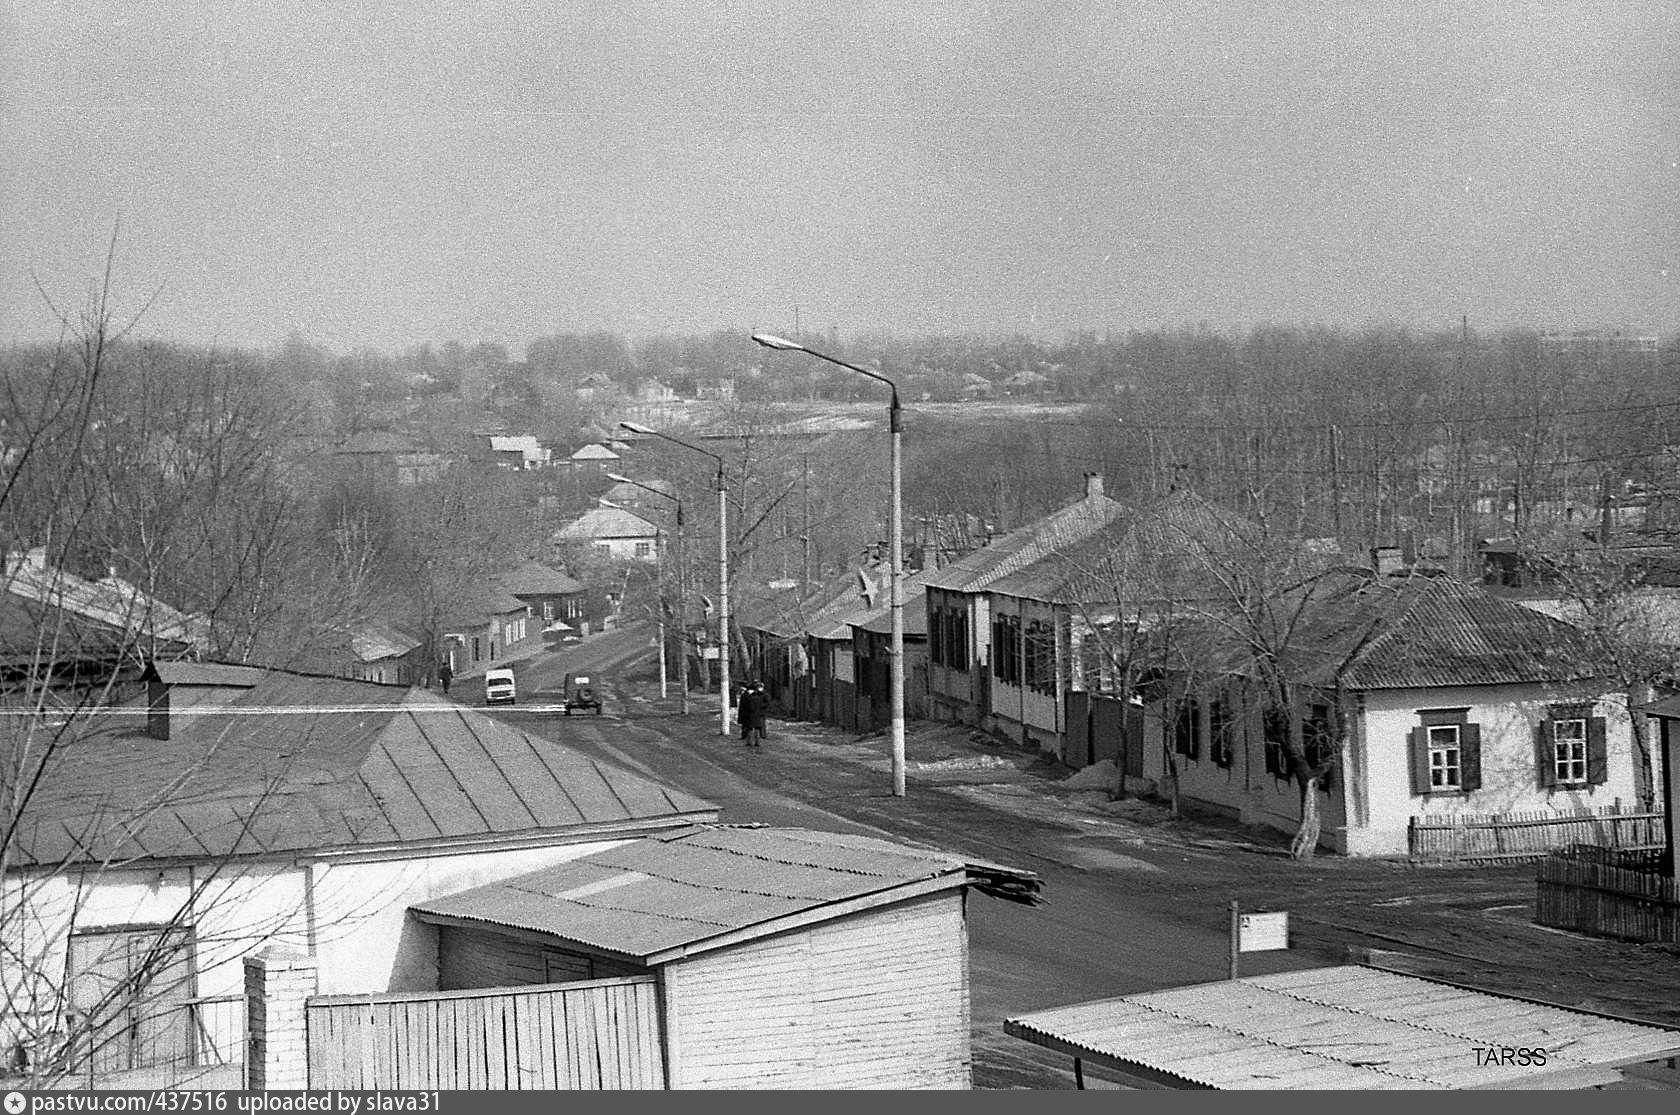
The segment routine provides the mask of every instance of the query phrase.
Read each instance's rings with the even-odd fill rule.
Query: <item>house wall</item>
[[[661,971],[666,1003],[671,1087],[694,1089],[767,1088],[790,1089],[970,1088],[971,1084],[967,946],[961,890],[933,895],[806,929],[667,964]]]
[[[1357,795],[1350,812],[1365,820],[1347,833],[1349,855],[1406,855],[1408,822],[1412,816],[1522,812],[1566,812],[1621,803],[1631,808],[1637,800],[1630,718],[1623,697],[1591,684],[1547,686],[1533,684],[1446,689],[1377,691],[1365,694],[1359,725],[1364,761],[1360,779],[1348,778]],[[1467,793],[1415,795],[1411,792],[1408,732],[1419,724],[1418,709],[1468,707],[1467,720],[1481,725],[1481,789]],[[1549,788],[1540,784],[1535,741],[1536,724],[1546,719],[1548,704],[1592,701],[1593,715],[1605,717],[1608,765],[1604,784],[1573,788]]]
[[[1160,783],[1168,774],[1168,755],[1171,751],[1180,798],[1231,816],[1245,824],[1260,825],[1291,834],[1299,828],[1303,810],[1299,789],[1292,780],[1266,771],[1263,702],[1253,693],[1237,686],[1222,689],[1206,688],[1196,693],[1201,710],[1197,718],[1197,758],[1176,753],[1175,720],[1162,702],[1151,702],[1143,717],[1143,775]],[[1347,781],[1348,767],[1344,757],[1343,770],[1328,792],[1321,788],[1317,791],[1322,843],[1338,851],[1347,851],[1343,784]],[[1210,718],[1206,712],[1215,695],[1228,699],[1233,716],[1232,764],[1223,767],[1214,760]]]
[[[184,919],[194,927],[197,974],[194,993],[202,998],[243,994],[243,956],[274,943],[317,956],[322,994],[436,989],[438,966],[437,932],[407,915],[408,905],[618,846],[620,839],[543,847],[360,862],[240,863],[194,867],[114,869],[90,873],[18,873],[7,879],[6,909],[18,911],[15,952],[0,964],[0,986],[8,1006],[0,1021],[0,1042],[12,1040],[6,1019],[15,1011],[57,1008],[56,990],[65,978],[71,932],[168,924],[197,892],[196,916]]]
[[[927,610],[929,630],[933,629],[933,609],[937,607],[962,609],[968,613],[968,669],[960,670],[927,662],[927,712],[934,719],[979,725],[987,702],[989,658],[989,634],[990,614],[985,597],[930,587],[925,593],[924,606]]]
[[[591,539],[589,544],[597,550],[602,551],[612,559],[635,560],[654,562],[658,560],[658,541],[653,535],[642,537],[606,538]],[[648,547],[646,554],[638,556],[636,551],[639,543]]]
[[[1063,754],[1062,693],[1063,667],[1059,659],[1051,666],[1055,681],[1054,689],[1047,694],[1021,684],[1008,683],[993,675],[988,676],[990,697],[983,722],[988,730],[1016,737],[1058,757]],[[1041,622],[1054,631],[1059,619],[1055,607],[1038,601],[1000,595],[988,597],[988,645],[991,620],[1009,616],[1019,617],[1023,633],[1030,622]]]
[[[568,948],[559,942],[546,944],[485,929],[438,925],[438,990],[445,991],[552,983],[650,974],[647,969],[633,964]]]
[[[424,991],[438,988],[438,940],[436,928],[409,915],[407,906],[613,848],[624,840],[603,840],[534,848],[365,862],[317,861],[309,865],[316,930],[315,953],[320,965],[321,994],[345,994],[378,991]]]

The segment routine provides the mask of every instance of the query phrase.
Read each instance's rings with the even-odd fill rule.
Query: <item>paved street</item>
[[[1002,1034],[1006,1015],[1087,999],[1223,978],[1227,962],[1227,902],[1237,898],[1246,909],[1289,909],[1294,949],[1243,957],[1245,973],[1339,962],[1349,946],[1392,950],[1413,970],[1478,986],[1670,1024],[1680,1024],[1680,964],[1673,949],[1599,941],[1532,926],[1533,868],[1424,869],[1323,857],[1303,866],[1287,859],[1278,838],[1171,818],[1158,806],[1140,802],[1107,803],[1103,793],[1069,793],[1056,784],[1064,774],[1025,751],[949,726],[917,726],[909,745],[909,793],[892,798],[884,738],[863,739],[821,726],[774,721],[762,752],[718,737],[715,699],[696,698],[687,718],[676,714],[676,698],[661,702],[646,630],[614,632],[517,664],[522,705],[498,713],[531,729],[718,803],[726,820],[884,834],[1033,870],[1043,876],[1046,904],[1034,909],[976,894],[970,901],[975,1081],[981,1087],[1069,1087],[1069,1062]],[[587,672],[608,695],[604,715],[565,718],[550,710],[566,672]]]

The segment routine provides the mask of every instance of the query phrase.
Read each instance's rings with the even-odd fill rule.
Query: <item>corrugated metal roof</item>
[[[1680,1054],[1680,1031],[1618,1020],[1362,966],[1339,966],[1191,986],[1075,1005],[1006,1019],[1007,1034],[1118,1069],[1189,1087],[1282,1090],[1315,1089],[1383,1090],[1543,1087],[1548,1076],[1576,1083],[1614,1081],[1613,1067]],[[1546,1065],[1480,1064],[1475,1047],[1546,1049]]]
[[[1206,567],[1192,556],[1197,552],[1221,554],[1248,524],[1188,492],[1178,492],[1154,507],[1139,509],[1117,517],[1088,534],[997,579],[986,587],[990,593],[1058,603],[1087,603],[1146,600],[1204,598],[1216,584]]]
[[[351,633],[349,643],[352,651],[360,661],[367,663],[404,655],[421,645],[422,640],[406,634],[388,624],[374,622],[365,624]]]
[[[1368,571],[1338,570],[1311,579],[1265,614],[1275,622],[1258,633],[1286,677],[1314,686],[1341,683],[1349,688],[1367,690],[1561,682],[1593,679],[1603,673],[1582,633],[1568,624],[1451,578],[1418,576],[1377,578]],[[1254,647],[1229,624],[1212,618],[1171,631],[1172,651],[1202,672],[1252,673]]]
[[[887,891],[918,880],[948,879],[952,887],[967,883],[966,862],[956,857],[869,838],[807,830],[699,825],[676,835],[646,838],[528,874],[410,907],[418,914],[456,918],[539,933],[641,959],[835,903]]]
[[[927,587],[955,591],[977,591],[1061,548],[1086,538],[1124,513],[1121,504],[1104,496],[1082,499],[1004,537],[932,573],[924,583]]]
[[[110,641],[114,634],[117,642],[132,647],[135,641],[163,640],[190,646],[202,642],[207,624],[201,617],[190,616],[156,599],[114,574],[92,581],[51,564],[41,547],[22,553],[7,553],[0,574],[0,591],[16,599],[11,615],[20,616],[38,632],[42,623],[64,627],[63,635],[87,639],[92,645]]]
[[[925,578],[935,572],[930,569],[905,576],[903,588],[903,631],[906,636],[927,636],[927,622]],[[891,623],[890,592],[890,584],[883,586],[886,604],[870,609],[849,621],[849,626],[877,633],[890,633]]]
[[[1322,601],[1299,633],[1303,645],[1318,641],[1321,654],[1335,655],[1371,632],[1363,647],[1356,650],[1345,674],[1345,685],[1364,689],[1424,687],[1579,680],[1597,673],[1592,653],[1578,629],[1472,586],[1446,578],[1413,577],[1366,583],[1340,598]],[[1327,657],[1321,671],[1335,664]]]
[[[560,832],[597,826],[631,830],[649,823],[714,819],[717,807],[533,735],[426,691],[276,672],[225,705],[173,711],[167,742],[146,735],[141,712],[123,724],[114,717],[100,717],[58,751],[26,813],[19,843],[25,862],[218,857],[226,854],[295,851]]]
[[[552,537],[558,541],[585,541],[616,538],[654,538],[659,530],[648,520],[619,508],[596,507],[586,512],[576,520],[556,531]]]

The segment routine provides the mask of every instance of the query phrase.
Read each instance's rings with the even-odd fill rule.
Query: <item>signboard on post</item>
[[[1283,950],[1288,948],[1288,912],[1275,912],[1239,914],[1238,936],[1240,952]]]
[[[1229,979],[1236,980],[1239,972],[1239,954],[1243,952],[1284,950],[1288,949],[1288,913],[1282,911],[1268,912],[1240,913],[1237,901],[1232,900],[1230,904]]]

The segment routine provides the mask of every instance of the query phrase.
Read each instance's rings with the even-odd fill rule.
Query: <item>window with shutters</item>
[[[1230,703],[1226,698],[1219,698],[1210,702],[1208,709],[1210,757],[1216,765],[1227,768],[1233,765],[1236,723]]]
[[[1272,705],[1265,708],[1262,716],[1265,757],[1265,770],[1277,778],[1287,778],[1290,774],[1290,763],[1287,749],[1290,731],[1290,715],[1288,710],[1280,706]]]
[[[1412,793],[1420,795],[1466,793],[1480,788],[1480,726],[1467,720],[1468,709],[1434,709],[1419,711],[1420,725],[1411,731]]]
[[[1019,616],[1003,616],[994,620],[992,627],[992,666],[994,676],[1001,682],[1017,686],[1021,684],[1023,670],[1022,663],[1021,628]]]
[[[1193,698],[1185,698],[1179,702],[1173,726],[1174,748],[1176,754],[1195,760],[1200,758],[1198,727],[1199,711],[1197,703]]]
[[[949,617],[950,623],[947,647],[948,664],[952,669],[963,672],[968,671],[968,642],[969,636],[967,611],[963,608],[950,609]]]
[[[1330,705],[1316,704],[1311,706],[1303,725],[1304,748],[1308,764],[1314,769],[1324,768],[1319,776],[1318,785],[1319,791],[1328,793],[1333,789],[1336,772],[1335,766],[1331,765],[1338,751]]]
[[[1053,694],[1055,690],[1055,651],[1054,632],[1037,619],[1027,625],[1024,638],[1025,648],[1024,677],[1026,685],[1037,693]]]
[[[1428,759],[1431,790],[1460,790],[1462,786],[1462,751],[1459,725],[1444,725],[1428,727]]]
[[[930,606],[928,632],[929,659],[931,664],[941,666],[947,664],[944,647],[945,643],[947,618],[945,609]]]
[[[1605,719],[1591,715],[1591,705],[1555,705],[1549,711],[1549,717],[1538,726],[1538,761],[1542,786],[1553,788],[1568,788],[1604,784],[1608,774]]]
[[[1553,771],[1555,784],[1562,785],[1587,783],[1587,723],[1585,717],[1571,717],[1551,721]]]

